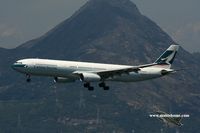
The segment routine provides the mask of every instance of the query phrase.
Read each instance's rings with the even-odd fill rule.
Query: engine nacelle
[[[67,78],[61,77],[55,77],[54,80],[54,82],[59,83],[68,83],[75,82],[75,80]]]
[[[175,72],[174,70],[170,69],[163,69],[165,70],[161,70],[161,75],[163,75],[164,76],[169,74]]]
[[[93,73],[89,73],[85,72],[87,73],[81,73],[80,76],[81,80],[85,82],[97,82],[101,80],[101,77],[98,75]]]

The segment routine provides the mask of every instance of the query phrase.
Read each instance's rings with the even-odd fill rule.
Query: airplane
[[[67,83],[74,82],[78,80],[84,83],[84,87],[91,91],[95,88],[90,84],[93,82],[98,82],[100,87],[105,90],[109,90],[109,86],[106,85],[105,81],[128,82],[134,82],[148,80],[161,77],[176,72],[176,70],[170,68],[174,60],[176,55],[179,48],[179,45],[172,44],[154,63],[136,66],[119,65],[109,64],[92,63],[86,62],[64,61],[59,60],[41,59],[31,58],[33,59],[24,59],[16,61],[12,66],[13,69],[21,73],[25,74],[27,78],[26,82],[31,82],[31,76],[48,76],[54,78],[54,82],[59,83]]]
[[[160,120],[164,122],[167,126],[172,126],[170,127],[176,126],[180,127],[184,125],[181,123],[182,117],[163,117],[159,117]],[[157,111],[155,112],[159,115],[161,115],[165,116],[166,114],[166,116],[169,115],[170,116],[170,114],[168,114],[162,111]]]

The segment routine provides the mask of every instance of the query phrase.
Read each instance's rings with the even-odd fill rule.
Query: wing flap
[[[155,63],[151,64],[149,64],[137,66],[135,66],[128,68],[121,69],[107,70],[95,72],[96,73],[104,80],[105,79],[111,78],[109,77],[119,76],[123,74],[129,74],[131,72],[136,72],[136,73],[142,69],[140,68],[143,68],[153,66],[157,64]]]

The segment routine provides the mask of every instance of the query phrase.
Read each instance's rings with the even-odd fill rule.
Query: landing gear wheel
[[[85,83],[84,86],[85,88],[89,88],[90,87],[90,83]]]
[[[99,84],[99,87],[105,87],[106,86],[104,82],[103,82]]]
[[[101,82],[99,85],[99,87],[101,87],[105,90],[109,90],[109,86],[106,86],[105,82]]]
[[[111,89],[107,86],[106,86],[102,89],[107,90]]]
[[[89,91],[93,91],[94,89],[94,87],[90,86],[90,83],[84,83],[84,87],[87,88],[88,88]]]
[[[26,80],[29,84],[31,81],[31,79],[29,78]]]
[[[93,91],[94,89],[94,87],[88,87],[89,92],[90,91]]]

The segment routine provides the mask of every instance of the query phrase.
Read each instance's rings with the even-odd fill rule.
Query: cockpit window
[[[22,62],[15,62],[18,64],[22,64]]]

